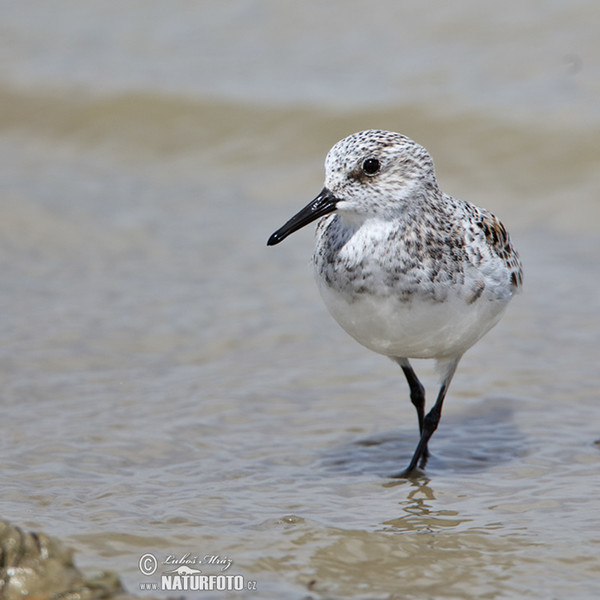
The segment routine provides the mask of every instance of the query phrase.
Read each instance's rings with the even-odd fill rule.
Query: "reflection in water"
[[[496,537],[484,528],[464,526],[471,519],[459,517],[459,511],[435,506],[439,503],[428,480],[416,481],[403,480],[384,484],[385,488],[393,487],[399,490],[408,490],[405,499],[398,503],[401,516],[383,521],[382,526],[372,531],[361,529],[331,529],[326,537],[312,542],[320,547],[311,557],[306,579],[314,591],[351,598],[361,590],[373,595],[387,594],[394,598],[422,597],[425,592],[427,597],[482,597],[491,591],[508,593],[513,585],[504,573],[506,569],[519,568],[519,553],[523,546],[532,546],[525,536],[517,533]]]
[[[407,482],[412,488],[408,493],[405,500],[399,502],[401,516],[384,521],[381,532],[434,531],[438,529],[455,527],[471,519],[457,519],[458,511],[434,508],[432,501],[436,500],[433,489],[428,485],[430,479],[420,481],[414,480]],[[384,484],[384,487],[394,487],[399,484],[394,481]]]

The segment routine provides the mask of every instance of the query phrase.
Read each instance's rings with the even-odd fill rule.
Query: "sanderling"
[[[325,185],[317,197],[273,234],[266,244],[277,244],[298,229],[319,218],[313,262],[318,287],[328,309],[344,330],[364,346],[397,362],[405,374],[418,418],[420,439],[408,467],[396,476],[408,476],[427,464],[429,440],[439,424],[444,398],[462,355],[499,321],[513,295],[522,285],[522,266],[505,227],[491,212],[444,194],[438,187],[432,158],[426,149],[405,136],[394,132],[368,130],[351,135],[335,144],[327,155]],[[434,407],[425,415],[425,390],[409,362],[410,358],[435,359],[441,383]]]

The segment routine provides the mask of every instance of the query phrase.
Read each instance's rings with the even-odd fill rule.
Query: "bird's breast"
[[[317,231],[317,239],[313,259],[316,276],[319,282],[352,302],[366,295],[373,297],[388,298],[392,297],[403,302],[409,302],[416,298],[442,303],[446,298],[451,287],[460,287],[464,282],[464,267],[460,253],[455,251],[460,244],[454,242],[451,236],[435,238],[432,234],[413,228],[406,227],[401,223],[374,219],[356,227],[345,225],[341,218],[337,215],[324,219]]]
[[[330,313],[347,332],[363,345],[381,354],[419,358],[434,358],[459,354],[472,345],[498,321],[509,299],[491,294],[479,272],[471,268],[461,260],[453,241],[447,242],[384,222],[356,228],[347,227],[336,216],[328,217],[319,225],[314,256],[315,274],[320,292]]]

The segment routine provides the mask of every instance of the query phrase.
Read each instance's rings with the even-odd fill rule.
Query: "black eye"
[[[376,174],[380,169],[380,163],[378,159],[372,158],[368,158],[363,162],[362,167],[363,172],[367,175],[371,176]]]

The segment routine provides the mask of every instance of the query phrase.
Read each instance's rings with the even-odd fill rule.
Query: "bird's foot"
[[[416,467],[410,467],[410,466],[398,473],[391,475],[391,478],[396,479],[407,479],[414,480],[419,479],[425,476],[425,472],[422,468]]]

